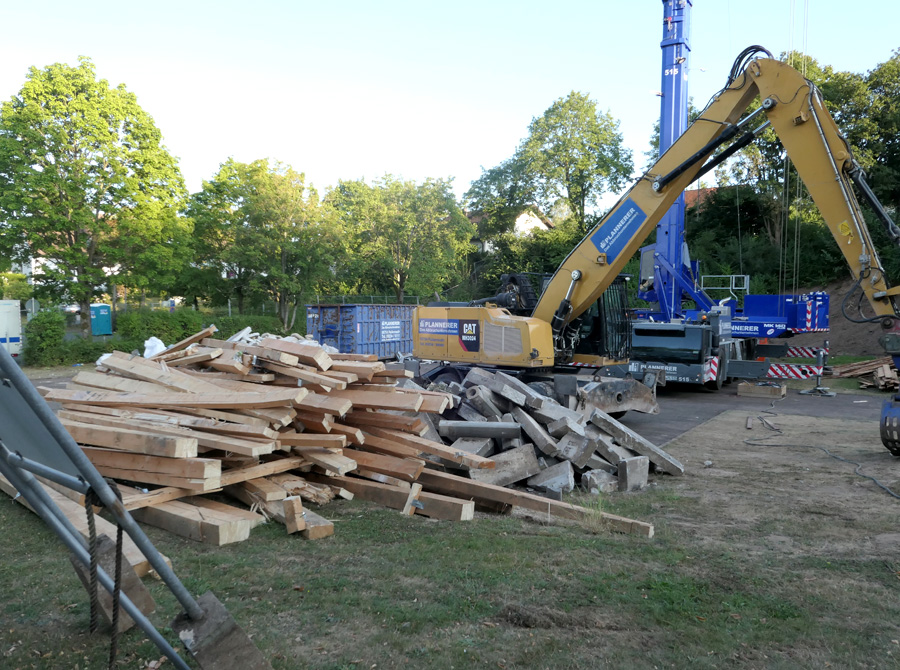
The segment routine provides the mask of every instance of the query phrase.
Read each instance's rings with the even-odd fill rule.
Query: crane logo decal
[[[634,236],[641,225],[647,218],[645,213],[629,198],[612,214],[606,220],[591,237],[591,241],[599,252],[607,254],[607,258],[612,261],[619,257],[627,244]]]

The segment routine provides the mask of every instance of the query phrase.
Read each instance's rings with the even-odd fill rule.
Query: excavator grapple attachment
[[[613,416],[621,415],[630,410],[651,414],[659,414],[659,406],[656,399],[655,387],[648,386],[636,380],[602,376],[589,383],[578,391],[579,405],[595,407]]]
[[[880,427],[881,437],[883,445],[895,456],[900,457],[900,396],[896,396],[885,401],[882,408]]]

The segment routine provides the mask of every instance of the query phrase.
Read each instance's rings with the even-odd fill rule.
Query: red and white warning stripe
[[[717,380],[719,361],[718,356],[710,358],[704,363],[702,381],[704,382],[711,382]]]
[[[824,352],[825,356],[829,354],[829,349],[820,347],[789,347],[787,350],[786,357],[813,358],[813,359],[817,358],[819,350],[820,351]]]
[[[770,378],[789,379],[807,379],[816,377],[822,374],[822,366],[785,364],[771,363],[766,376]]]

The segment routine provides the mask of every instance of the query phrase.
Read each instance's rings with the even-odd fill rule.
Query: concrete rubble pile
[[[578,486],[589,493],[609,493],[615,491],[637,491],[647,487],[649,474],[654,471],[675,475],[683,475],[684,468],[676,459],[604,412],[585,403],[582,394],[549,396],[505,373],[473,368],[461,383],[433,385],[429,388],[443,388],[454,395],[454,406],[440,418],[428,417],[436,433],[455,450],[491,458],[497,466],[491,470],[470,470],[471,479],[502,486],[517,485],[539,490],[558,499]]]

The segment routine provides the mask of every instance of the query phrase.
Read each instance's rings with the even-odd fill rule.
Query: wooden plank
[[[371,381],[374,375],[385,370],[385,366],[383,362],[334,361],[330,369],[343,372],[355,373],[360,380]]]
[[[215,385],[186,374],[178,370],[170,368],[164,363],[149,360],[121,352],[115,352],[104,361],[103,365],[121,375],[138,380],[155,383],[170,389],[190,393],[218,393],[221,389]]]
[[[208,361],[222,356],[223,352],[222,348],[199,348],[196,352],[190,353],[185,353],[172,360],[165,360],[167,367],[179,367],[196,364]],[[177,352],[180,354],[183,352]]]
[[[272,349],[297,356],[300,362],[309,365],[313,365],[319,370],[327,370],[331,368],[333,361],[329,354],[322,347],[312,344],[305,344],[286,341],[273,338],[267,338],[259,342],[258,346]]]
[[[119,480],[182,488],[190,490],[195,494],[221,490],[221,483],[219,477],[197,478],[183,477],[167,473],[160,473],[143,470],[136,470],[121,468],[117,468],[101,465],[95,465],[97,469],[103,476]]]
[[[419,481],[426,490],[481,502],[518,506],[557,517],[582,521],[597,516],[614,531],[653,537],[654,527],[650,524],[570,504],[552,500],[548,498],[493,485],[476,482],[468,478],[427,469],[419,476]]]
[[[150,491],[131,487],[120,483],[119,488],[123,498],[123,506],[129,511],[158,504],[196,495],[196,491],[174,487],[164,487]]]
[[[272,382],[275,378],[274,373],[266,373],[252,372],[245,374],[239,374],[207,370],[195,370],[187,369],[183,371],[188,374],[213,381],[234,381],[248,383],[263,384]]]
[[[240,351],[262,359],[289,366],[296,365],[299,361],[298,357],[293,355],[265,347],[255,346],[221,340],[207,338],[200,343],[213,347],[220,347],[224,349],[231,349]]]
[[[288,496],[287,491],[263,476],[226,487],[226,492],[233,488],[242,490],[253,496],[253,500],[259,500],[269,502],[282,500]]]
[[[296,366],[287,366],[276,363],[265,361],[259,361],[259,366],[276,373],[330,389],[335,389],[342,390],[347,388],[347,381],[333,378],[320,373],[311,368]]]
[[[222,485],[226,486],[254,479],[301,468],[308,465],[308,461],[302,457],[297,456],[272,460],[265,463],[239,468],[224,470],[221,476]]]
[[[89,537],[85,508],[48,486],[41,484],[47,494],[84,539],[88,541]],[[151,565],[129,535],[126,532],[123,536],[123,556],[139,577],[147,576],[153,570]],[[94,518],[96,534],[105,535],[115,540],[117,533],[117,526],[96,514]],[[20,496],[10,482],[0,475],[0,487],[5,493],[28,509],[34,512],[23,496]],[[162,559],[171,567],[171,561],[165,556],[161,554]]]
[[[295,425],[300,424],[304,429],[321,433],[330,433],[335,420],[335,416],[331,414],[320,414],[298,411],[295,418]]]
[[[406,481],[380,473],[379,473],[359,467],[353,475],[378,482],[409,489],[411,482]]]
[[[336,416],[342,417],[348,413],[353,407],[353,403],[351,399],[339,397],[327,396],[321,394],[311,393],[293,404],[298,411],[303,411],[317,413],[332,414]],[[347,391],[336,391],[333,393],[347,393]]]
[[[81,371],[73,377],[72,383],[82,386],[111,391],[117,391],[125,393],[161,393],[165,392],[178,393],[182,392],[167,388],[156,383],[127,378],[112,374],[88,371]],[[67,388],[72,388],[70,384]]]
[[[343,381],[349,384],[357,383],[360,380],[356,374],[348,372],[342,372],[331,369],[330,370],[319,373],[320,375],[337,380]]]
[[[322,447],[332,449],[340,449],[346,446],[347,442],[347,438],[343,435],[322,433],[300,433],[293,431],[281,431],[277,437],[278,441],[284,445],[301,448],[310,447]]]
[[[418,458],[421,453],[419,449],[409,447],[399,443],[393,439],[380,437],[370,432],[363,432],[365,441],[364,445],[367,450],[385,454],[401,458]]]
[[[414,483],[408,488],[389,485],[363,479],[348,477],[331,477],[334,482],[353,493],[355,497],[377,503],[390,508],[399,510],[404,514],[410,516],[414,513],[415,508],[412,503],[417,500],[422,488],[420,484]],[[322,481],[321,477],[314,481]]]
[[[419,459],[411,458],[403,458],[353,449],[345,449],[343,454],[357,463],[357,467],[383,474],[407,481],[415,481],[425,466],[425,462]]]
[[[129,406],[137,406],[178,408],[187,405],[191,407],[229,409],[250,408],[271,408],[299,402],[306,396],[307,391],[302,389],[268,390],[264,393],[205,393],[190,394],[178,393],[140,394],[126,393],[71,391],[48,388],[45,397],[48,401],[53,401],[116,407]]]
[[[419,411],[424,399],[420,394],[386,393],[371,391],[343,390],[345,391],[335,391],[332,395],[333,397],[343,399],[351,402],[353,408],[413,411]]]
[[[452,521],[466,521],[474,519],[475,505],[474,501],[461,499],[430,492],[421,491],[417,500],[422,504],[422,508],[416,508],[414,513],[431,518]]]
[[[331,426],[331,433],[345,436],[349,443],[359,446],[362,446],[365,442],[365,438],[362,431],[356,427],[346,426],[342,424],[336,423]]]
[[[371,427],[367,431],[374,435],[388,439],[423,453],[435,455],[452,462],[461,464],[473,469],[490,469],[495,467],[494,461],[468,452],[460,451],[426,438],[394,430]]]
[[[273,440],[257,441],[212,433],[185,427],[118,417],[109,417],[95,415],[88,421],[73,422],[86,426],[110,428],[156,436],[166,436],[194,440],[199,447],[221,450],[256,457],[273,452],[278,444]],[[64,426],[72,420],[68,418],[74,413],[62,410],[57,414]],[[118,448],[126,448],[110,444],[98,444],[94,442],[83,442],[87,444]],[[82,427],[78,435],[86,435]]]
[[[251,416],[237,412],[230,412],[218,410],[189,407],[179,407],[173,409],[178,413],[201,417],[206,417],[226,422],[247,425],[263,427],[267,427],[271,424],[267,419]]]
[[[192,344],[199,342],[204,338],[209,337],[218,331],[214,324],[168,347],[158,355],[149,357],[151,360],[162,354],[169,354],[173,352],[185,349]]]
[[[199,364],[205,368],[210,368],[216,371],[230,373],[236,375],[245,375],[250,373],[252,369],[249,356],[246,362],[239,353],[235,352],[236,356],[222,356]]]
[[[289,534],[295,533],[307,530],[306,510],[303,508],[301,496],[291,496],[282,501],[286,529]],[[331,526],[333,533],[333,523]]]
[[[155,506],[135,510],[131,513],[138,521],[160,528],[189,539],[218,546],[246,540],[249,536],[251,529],[265,520],[261,515],[202,498],[194,497],[159,504]]]
[[[330,536],[334,534],[334,524],[330,521],[310,510],[304,509],[304,518],[306,523],[306,527],[300,531],[302,537],[309,540],[322,539]]]
[[[344,475],[356,469],[357,465],[356,461],[343,454],[338,454],[323,448],[324,449],[305,449],[302,456],[315,465],[324,469],[329,473],[334,473],[340,475]]]
[[[373,362],[378,361],[378,356],[374,354],[361,354],[339,353],[332,353],[329,354],[334,361],[350,361]]]
[[[85,444],[172,458],[186,458],[197,457],[198,445],[197,438],[162,435],[116,427],[111,427],[80,423],[61,419],[62,424],[77,443]]]
[[[290,425],[297,413],[293,407],[285,407],[281,408],[248,408],[237,410],[241,413],[263,419],[274,428],[278,428]]]
[[[180,477],[197,478],[203,479],[221,476],[221,461],[216,459],[200,458],[170,458],[91,447],[82,447],[83,451],[95,466],[104,466],[132,470],[144,470],[152,472],[176,475]]]
[[[419,417],[388,414],[381,412],[354,410],[343,419],[344,423],[360,427],[364,429],[369,426],[392,429],[415,434],[421,436],[427,431],[427,424]]]

